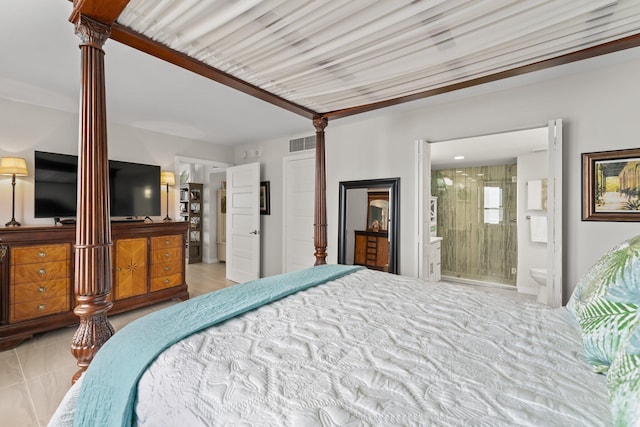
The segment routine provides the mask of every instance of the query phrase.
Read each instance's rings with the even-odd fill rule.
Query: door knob
[[[253,234],[257,235],[259,234],[258,230],[255,230],[251,232],[248,234]]]

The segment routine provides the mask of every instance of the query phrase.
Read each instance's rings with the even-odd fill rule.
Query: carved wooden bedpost
[[[104,52],[101,47],[110,35],[111,28],[79,13],[74,21],[76,33],[81,39],[80,43],[82,71],[78,174],[77,218],[75,256],[75,295],[76,305],[73,312],[80,318],[80,324],[73,338],[71,349],[80,369],[73,377],[74,382],[87,367],[100,347],[113,335],[114,331],[107,318],[107,312],[113,304],[107,300],[111,285],[111,229],[109,213],[109,189],[104,61]]]
[[[316,130],[316,159],[315,192],[314,231],[315,258],[316,257],[315,265],[319,265],[326,264],[327,232],[326,205],[326,179],[325,156],[325,135],[324,131],[329,121],[323,117],[318,117],[313,119],[313,124]]]

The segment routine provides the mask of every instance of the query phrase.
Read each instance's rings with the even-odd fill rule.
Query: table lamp
[[[169,171],[161,171],[161,185],[166,185],[166,194],[167,192],[166,201],[166,208],[167,214],[163,221],[164,222],[170,222],[173,220],[169,216],[169,186],[175,185],[175,176],[173,172]]]
[[[12,220],[4,225],[8,227],[13,226],[20,226],[21,224],[15,220],[15,194],[16,176],[27,176],[28,174],[25,158],[3,157],[0,161],[0,175],[5,175],[12,176],[11,186],[12,184]]]

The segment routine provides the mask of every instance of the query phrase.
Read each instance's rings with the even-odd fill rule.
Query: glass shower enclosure
[[[443,237],[441,251],[442,279],[453,278],[463,281],[494,283],[515,286],[517,269],[517,165],[515,164],[483,166],[436,170],[432,170],[432,195],[438,198],[437,219],[437,235]]]

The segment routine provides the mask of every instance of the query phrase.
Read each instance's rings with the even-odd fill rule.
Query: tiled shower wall
[[[437,207],[437,235],[443,237],[441,253],[442,275],[480,281],[512,285],[516,286],[516,275],[513,270],[517,265],[517,184],[515,179],[517,170],[517,164],[472,167],[432,171],[432,195],[438,198]]]

